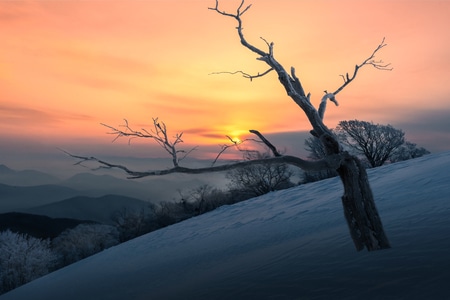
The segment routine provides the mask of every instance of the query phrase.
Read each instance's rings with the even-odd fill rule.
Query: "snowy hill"
[[[355,252],[344,218],[340,200],[342,189],[340,181],[335,178],[269,194],[220,209],[149,234],[112,248],[41,278],[1,296],[1,300],[16,299],[277,299],[448,299],[450,295],[448,285],[450,279],[450,151],[369,170],[369,177],[384,226],[393,248],[374,252]]]

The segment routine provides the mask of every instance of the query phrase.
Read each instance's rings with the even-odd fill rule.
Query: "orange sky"
[[[274,73],[251,82],[239,76],[209,74],[213,72],[242,70],[251,73],[266,71],[266,67],[238,43],[233,20],[220,16],[206,8],[214,5],[214,0],[170,0],[116,1],[102,0],[16,1],[0,1],[0,113],[1,139],[6,140],[38,140],[40,144],[60,145],[69,141],[83,144],[89,153],[89,144],[110,144],[111,137],[99,123],[119,125],[125,117],[135,128],[150,125],[152,117],[158,117],[166,123],[172,133],[185,131],[185,142],[193,144],[217,144],[226,142],[225,135],[238,136],[250,129],[257,129],[264,133],[303,131],[311,129],[302,112],[285,94]],[[340,74],[353,71],[354,65],[364,60],[385,36],[388,46],[377,56],[393,66],[392,72],[363,69],[354,82],[338,95],[339,107],[329,106],[325,121],[332,128],[341,120],[358,119],[393,125],[404,130],[413,142],[430,149],[449,150],[450,110],[450,17],[450,1],[428,0],[345,0],[341,1],[323,0],[252,0],[253,6],[244,16],[244,31],[248,40],[261,48],[265,46],[259,37],[275,42],[275,56],[286,68],[295,67],[306,91],[311,92],[313,102],[317,104],[325,89],[334,91],[341,83]],[[223,0],[224,7],[231,11],[240,1]]]

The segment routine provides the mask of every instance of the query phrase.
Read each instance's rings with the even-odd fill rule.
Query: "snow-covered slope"
[[[16,299],[243,299],[450,299],[450,151],[369,170],[369,176],[383,223],[393,249],[373,252],[356,252],[346,226],[340,201],[342,190],[340,181],[336,178],[269,194],[234,205],[224,207],[212,212],[146,235],[110,249],[43,277],[2,296],[1,300]]]

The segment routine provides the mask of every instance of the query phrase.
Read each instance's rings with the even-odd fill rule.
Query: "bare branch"
[[[257,75],[252,75],[242,71],[229,72],[225,71],[221,72],[213,72],[208,75],[226,74],[230,74],[233,75],[238,74],[242,74],[243,77],[249,79],[251,81],[256,78],[262,77],[269,73],[269,72],[273,71],[273,68],[269,68],[269,69],[262,73],[258,73]]]
[[[329,100],[333,102],[337,106],[339,105],[336,99],[335,98],[335,94],[331,93],[328,93],[325,89],[325,94],[322,98],[319,108],[318,113],[319,113],[319,117],[323,120],[325,111],[326,110],[327,100]]]
[[[255,130],[249,130],[249,132],[254,134],[258,136],[261,140],[272,152],[275,157],[277,157],[281,156],[281,155],[273,144],[268,141],[259,131]]]
[[[344,75],[340,75],[343,79],[344,82],[335,92],[331,93],[335,95],[337,94],[341,91],[351,82],[355,79],[359,69],[366,65],[370,65],[379,70],[382,70],[391,71],[393,68],[390,67],[391,63],[385,63],[381,60],[375,60],[375,54],[387,45],[385,42],[385,40],[384,36],[381,42],[375,49],[370,56],[366,59],[360,64],[355,66],[355,68],[352,75],[350,76],[347,72],[344,77]]]
[[[330,155],[323,159],[318,161],[309,161],[293,156],[282,156],[253,160],[249,160],[230,164],[201,168],[189,168],[177,166],[169,169],[145,171],[135,171],[121,165],[110,163],[92,156],[88,157],[84,156],[75,155],[61,149],[58,149],[73,158],[79,159],[79,161],[74,164],[78,165],[88,161],[95,162],[101,165],[97,169],[121,169],[129,175],[128,179],[134,179],[153,176],[161,176],[175,173],[196,174],[225,171],[252,165],[270,163],[268,162],[277,163],[285,163],[306,170],[311,170],[336,169],[341,163],[341,156],[337,154],[335,155]]]
[[[158,118],[152,118],[153,122],[153,130],[149,131],[143,128],[140,131],[132,129],[129,125],[128,121],[124,118],[124,124],[119,126],[125,128],[123,129],[116,128],[112,126],[101,123],[104,126],[112,130],[107,134],[112,134],[117,136],[113,140],[113,142],[122,137],[129,137],[128,143],[130,144],[132,139],[137,138],[148,138],[152,139],[168,153],[172,156],[172,162],[175,167],[179,165],[179,162],[185,158],[193,151],[197,149],[197,147],[194,147],[188,151],[182,150],[178,150],[176,146],[180,143],[183,143],[182,137],[184,132],[178,133],[174,136],[172,141],[168,138],[167,128],[165,123],[158,120]],[[182,157],[178,157],[178,153],[185,153]]]
[[[226,137],[231,141],[231,144],[228,145],[226,144],[221,145],[221,149],[215,158],[211,165],[212,166],[214,166],[217,161],[222,154],[228,149],[232,147],[237,147],[242,141],[237,140],[233,140],[231,137],[227,135]]]
[[[248,43],[243,34],[242,22],[241,17],[248,9],[250,9],[251,5],[249,5],[243,10],[242,10],[245,0],[242,0],[236,12],[236,14],[233,14],[227,13],[219,8],[219,2],[220,1],[216,0],[216,4],[215,7],[211,7],[207,9],[213,10],[217,12],[222,15],[236,19],[238,23],[238,25],[236,28],[240,37],[241,43],[244,46],[253,52],[261,56],[265,56],[268,55],[268,54],[256,47]]]
[[[220,145],[221,149],[215,158],[211,165],[213,167],[223,153],[230,148],[235,148],[240,152],[248,153],[251,152],[258,152],[257,150],[241,149],[240,146],[241,145],[247,142],[250,142],[263,143],[259,140],[252,139],[236,140],[232,139],[229,135],[226,136],[231,143],[232,144],[224,144]]]

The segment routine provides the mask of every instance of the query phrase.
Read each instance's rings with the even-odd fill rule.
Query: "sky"
[[[149,142],[134,140],[130,147],[126,138],[112,143],[113,138],[100,123],[118,126],[127,118],[131,127],[151,129],[152,118],[157,117],[166,123],[171,136],[182,131],[186,150],[198,145],[199,149],[192,155],[203,158],[214,157],[221,145],[228,142],[226,136],[243,139],[249,129],[256,129],[277,141],[277,146],[291,154],[303,153],[303,138],[310,127],[304,114],[286,94],[274,73],[251,81],[238,75],[212,73],[242,71],[253,74],[266,71],[267,67],[239,43],[233,20],[207,9],[216,3],[212,0],[144,0],[140,1],[78,0],[0,1],[0,115],[1,163],[20,168],[48,163],[48,158],[60,159],[65,156],[56,148],[63,148],[75,154],[160,157],[165,154]],[[287,70],[293,65],[306,91],[311,93],[312,102],[317,105],[325,90],[334,90],[342,84],[341,74],[353,72],[354,66],[368,57],[385,36],[387,45],[375,56],[394,67],[392,71],[381,71],[369,67],[361,69],[356,79],[337,96],[340,107],[329,105],[324,122],[332,129],[341,120],[356,119],[391,125],[405,131],[407,139],[433,152],[450,150],[450,70],[449,1],[429,0],[354,0],[332,1],[256,0],[245,2],[253,6],[243,16],[245,35],[249,42],[265,50],[266,44],[261,38],[274,43],[274,55]],[[227,11],[234,11],[240,1],[223,1],[219,4]]]

